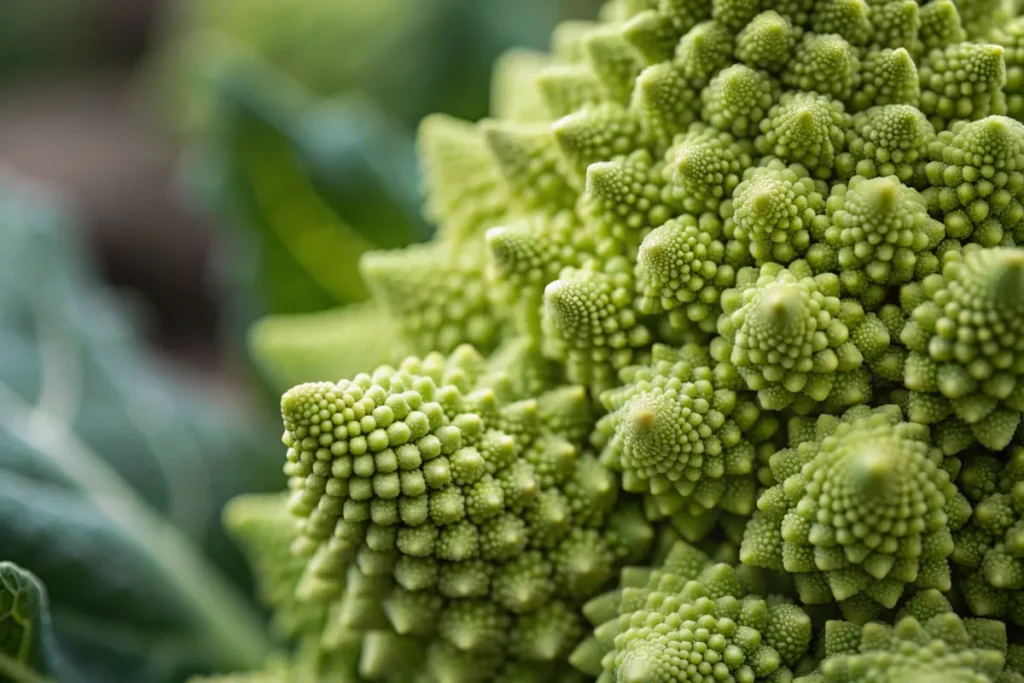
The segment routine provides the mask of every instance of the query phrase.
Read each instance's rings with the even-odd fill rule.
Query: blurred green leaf
[[[271,67],[254,63],[245,68],[234,67],[217,75],[221,109],[214,141],[204,151],[205,175],[211,183],[204,191],[237,226],[237,237],[245,243],[256,266],[235,285],[237,289],[258,292],[267,312],[278,313],[316,311],[367,298],[367,291],[357,269],[359,257],[369,249],[400,246],[429,237],[429,231],[419,212],[418,177],[413,137],[377,108],[362,100],[321,100]]]
[[[0,363],[0,556],[30,570],[49,587],[55,636],[72,670],[87,681],[171,683],[197,672],[257,666],[267,653],[260,620],[226,575],[242,564],[218,523],[223,502],[241,491],[275,489],[279,480],[277,456],[264,447],[270,437],[214,397],[204,397],[143,352],[138,333],[108,290],[100,288],[71,230],[69,216],[35,188],[5,176],[0,181]]]

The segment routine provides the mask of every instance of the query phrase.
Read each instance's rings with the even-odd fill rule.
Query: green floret
[[[837,159],[836,168],[838,175],[845,178],[856,176],[871,178],[883,176],[897,176],[901,182],[910,185],[917,185],[923,177],[929,146],[936,139],[934,130],[921,111],[911,105],[892,104],[873,107],[854,115],[852,125],[846,139],[846,151]]]
[[[943,225],[929,216],[924,198],[916,191],[904,185],[895,176],[867,179],[857,176],[847,185],[835,185],[827,204],[828,225],[823,234],[823,242],[835,250],[844,291],[875,308],[885,303],[890,287],[903,284],[938,271],[938,263],[931,253],[945,236]]]
[[[902,47],[894,49],[871,49],[861,61],[861,68],[857,75],[854,91],[849,101],[849,110],[853,112],[862,111],[871,107],[893,104],[905,104],[917,107],[920,102],[921,88],[917,66],[908,51]]]
[[[774,418],[765,417],[749,397],[742,397],[716,380],[708,358],[694,345],[677,351],[661,346],[655,348],[652,365],[625,368],[620,374],[624,386],[602,393],[601,401],[609,413],[599,421],[592,441],[602,447],[602,461],[622,473],[625,490],[652,494],[658,516],[674,515],[681,534],[698,541],[721,511],[747,517],[754,511],[756,456],[754,442],[761,443],[773,436],[779,424]]]
[[[646,315],[667,312],[669,323],[678,330],[696,327],[708,333],[714,332],[716,320],[720,312],[719,303],[721,292],[735,284],[736,267],[732,264],[739,262],[735,253],[745,251],[742,245],[726,242],[723,236],[721,223],[714,215],[706,214],[699,219],[686,215],[668,222],[649,233],[644,239],[639,250],[635,269],[638,297],[635,304],[639,312]]]
[[[798,163],[804,166],[816,177],[827,178],[831,173],[836,157],[843,148],[845,132],[850,126],[850,120],[841,102],[826,96],[812,93],[790,91],[783,94],[778,104],[771,108],[767,118],[761,123],[762,135],[756,139],[757,149],[763,154],[776,156],[788,163]]]
[[[928,428],[903,421],[900,410],[893,405],[872,410],[862,406],[850,410],[842,417],[799,418],[790,428],[792,447],[772,455],[771,466],[777,485],[764,492],[758,500],[759,511],[747,527],[741,550],[741,561],[754,566],[781,569],[794,574],[801,601],[810,604],[838,601],[849,618],[894,607],[908,585],[947,591],[952,587],[948,559],[953,551],[952,532],[964,525],[971,508],[955,486],[947,468],[955,469],[956,461],[945,461],[940,451],[930,445]]]
[[[579,620],[572,606],[550,598],[587,599],[602,590],[619,564],[642,555],[652,535],[636,508],[616,504],[618,484],[611,472],[596,470],[594,459],[580,456],[571,438],[582,439],[593,427],[586,391],[564,387],[535,398],[502,405],[491,387],[475,388],[480,378],[490,376],[486,362],[466,346],[447,359],[436,354],[340,382],[300,385],[282,398],[293,514],[302,519],[294,549],[305,564],[298,594],[332,606],[331,625],[325,636],[354,630],[389,629],[402,636],[426,636],[443,641],[458,652],[494,654],[495,666],[530,647],[534,658],[563,658],[573,643],[567,635]],[[565,628],[538,640],[539,608],[555,603],[568,614]],[[545,560],[523,565],[530,549],[543,550]],[[427,621],[428,627],[417,614],[434,612]],[[533,576],[521,584],[509,580]]]
[[[920,50],[918,35],[921,24],[918,3],[914,0],[867,0],[870,7],[870,18],[873,26],[872,43],[881,48],[905,48],[916,55]]]
[[[624,571],[621,591],[598,597],[583,608],[596,627],[594,636],[580,644],[569,659],[578,669],[607,683],[681,683],[707,681],[791,681],[793,669],[808,652],[812,633],[811,620],[801,609],[782,600],[754,595],[731,565],[713,563],[705,554],[683,542],[676,542],[660,567]]]
[[[712,12],[712,18],[723,26],[735,32],[745,26],[761,11],[762,0],[711,0]]]
[[[1017,446],[998,456],[974,455],[968,457],[959,478],[960,487],[975,507],[971,519],[955,538],[955,549],[951,560],[966,571],[959,581],[959,588],[972,612],[979,616],[1006,619],[1024,627],[1024,447]]]
[[[668,164],[666,172],[670,174],[683,209],[688,213],[698,215],[705,212],[716,212],[723,201],[729,198],[740,181],[744,172],[752,163],[753,145],[748,141],[735,139],[731,135],[702,124],[695,124],[685,136],[681,136],[667,154]]]
[[[699,117],[698,88],[694,87],[677,67],[670,63],[660,63],[646,68],[637,79],[630,108],[631,114],[639,121],[643,134],[653,147],[662,152],[669,147],[676,135],[685,132]]]
[[[593,163],[609,160],[621,155],[626,155],[642,147],[643,136],[636,118],[619,105],[604,104],[584,109],[561,119],[552,125],[554,136],[569,171],[570,181],[581,191],[585,183],[587,168]]]
[[[971,123],[961,122],[939,135],[937,142],[932,144],[932,160],[925,168],[928,186],[925,192],[931,212],[944,221],[948,237],[967,240],[989,247],[1005,244],[1010,240],[1024,245],[1024,124],[1003,116],[993,116]]]
[[[881,355],[889,345],[888,333],[877,317],[865,313],[861,305],[854,300],[840,300],[840,281],[833,273],[813,277],[806,263],[796,261],[788,270],[774,263],[763,266],[759,271],[745,269],[740,272],[736,288],[724,292],[722,298],[723,313],[718,322],[719,337],[712,342],[711,351],[716,360],[740,375],[750,389],[758,392],[758,399],[764,409],[779,410],[789,407],[804,413],[823,402],[835,409],[866,402],[871,396],[870,377],[864,363]]]
[[[651,333],[638,319],[635,309],[631,306],[635,284],[627,260],[612,260],[606,272],[569,268],[545,288],[543,324],[546,354],[565,365],[568,380],[601,390],[614,385],[615,371],[633,363],[652,342]]]
[[[991,115],[1006,114],[1006,103],[1003,89],[1007,80],[1002,46],[965,42],[930,50],[919,64],[920,83],[922,92],[920,106],[937,130],[945,130],[958,120],[975,121]]]
[[[547,65],[536,77],[536,86],[544,103],[546,112],[553,118],[560,118],[585,107],[599,103],[602,97],[600,84],[593,72],[588,66],[576,64],[568,65]]]
[[[702,107],[701,116],[704,122],[718,130],[730,132],[734,137],[752,139],[759,133],[761,123],[780,96],[779,84],[765,72],[756,70],[741,64],[736,64],[720,71],[701,93]]]
[[[553,216],[537,216],[517,221],[510,225],[493,228],[486,233],[485,239],[489,257],[488,271],[491,281],[497,285],[492,295],[512,307],[513,317],[520,332],[535,338],[540,337],[540,316],[544,289],[564,268],[580,266],[583,254],[578,250],[580,228],[576,216],[567,211]]]
[[[928,590],[918,594],[908,602],[894,625],[872,623],[861,626],[841,621],[827,621],[823,640],[825,658],[815,674],[797,679],[797,683],[853,683],[863,681],[878,683],[1018,683],[1024,679],[1017,667],[1020,645],[1009,645],[1005,625],[993,620],[964,619],[955,613],[947,600],[938,591]]]
[[[1024,17],[1018,17],[1011,22],[998,28],[992,33],[992,41],[1003,48],[1003,55],[1007,73],[1005,90],[1007,98],[1007,114],[1019,121],[1024,121]]]
[[[401,331],[409,348],[424,353],[433,350],[450,351],[466,341],[489,351],[497,344],[502,323],[492,307],[484,272],[486,258],[475,242],[464,249],[449,248],[445,243],[411,246],[401,250],[369,252],[361,259],[360,270],[376,300],[383,306]]]
[[[655,163],[646,150],[638,150],[626,157],[617,157],[609,161],[593,163],[587,168],[585,189],[577,208],[577,213],[584,219],[598,254],[604,258],[619,254],[633,258],[643,236],[653,228],[660,225],[680,211],[679,190],[671,186],[667,179],[672,173],[671,169],[661,162]],[[580,244],[580,236],[576,235],[575,242]]]
[[[428,200],[426,210],[428,217],[435,221],[446,238],[456,241],[478,238],[481,229],[485,229],[499,219],[505,210],[508,197],[499,169],[479,129],[471,124],[443,115],[433,115],[424,119],[419,128],[418,147]]]
[[[677,46],[674,63],[686,79],[697,88],[704,88],[716,72],[728,66],[732,62],[733,50],[733,33],[720,23],[715,21],[708,21],[697,25],[684,35]]]
[[[629,19],[623,27],[623,35],[651,64],[671,59],[680,38],[696,25],[711,18],[710,4],[702,0],[657,0],[656,7],[640,12]]]
[[[963,24],[969,37],[973,39],[985,39],[992,33],[993,29],[1005,25],[1014,14],[1011,0],[955,0]]]
[[[907,304],[921,298],[913,307],[903,306],[912,317],[901,333],[901,340],[910,351],[906,366],[905,386],[913,392],[939,394],[949,405],[957,418],[969,424],[976,438],[987,447],[997,451],[1007,446],[1019,423],[1024,406],[1024,302],[1024,249],[974,249],[948,253],[942,273],[927,277],[919,284],[904,289],[904,298]],[[945,418],[945,414],[910,413],[915,422]]]
[[[780,72],[788,62],[800,35],[787,18],[772,10],[760,14],[745,26],[735,38],[735,57],[751,68],[764,70],[775,73]]]
[[[481,126],[481,131],[507,185],[509,208],[516,212],[540,211],[555,212],[574,206],[577,194],[569,185],[567,178],[568,172],[564,161],[560,156],[548,124],[495,121],[485,121]]]
[[[859,65],[855,49],[842,37],[834,34],[822,35],[807,33],[797,46],[794,54],[781,75],[782,83],[795,90],[814,91],[823,95],[827,95],[843,102],[848,102],[852,94]]]
[[[635,80],[643,66],[636,52],[621,34],[615,26],[596,28],[585,35],[581,41],[586,60],[602,87],[604,100],[624,105],[629,102]]]
[[[758,263],[776,262],[787,263],[803,255],[810,243],[810,229],[817,216],[824,212],[827,187],[823,182],[813,180],[804,168],[796,164],[787,167],[777,159],[768,164],[747,170],[742,183],[737,186],[730,200],[722,206],[721,214],[725,219],[725,233],[731,238],[748,245],[750,253]]]
[[[817,34],[835,34],[840,36],[853,46],[864,46],[871,42],[872,27],[869,15],[869,5],[863,0],[834,0],[830,2],[817,2],[812,16],[810,30]]]
[[[944,48],[956,43],[964,42],[967,38],[966,32],[963,27],[959,13],[955,4],[952,0],[938,0],[924,5],[920,10],[921,26],[919,34],[925,51]]]

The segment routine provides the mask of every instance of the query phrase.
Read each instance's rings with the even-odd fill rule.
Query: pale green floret
[[[606,103],[578,111],[555,122],[551,127],[559,149],[564,157],[570,181],[578,190],[582,190],[585,183],[587,168],[593,163],[608,160],[621,155],[626,155],[642,147],[643,135],[637,120],[619,105]]]
[[[810,230],[815,219],[824,212],[827,185],[811,178],[805,169],[795,164],[787,167],[777,159],[766,165],[747,170],[742,183],[737,186],[730,200],[723,205],[721,212],[725,220],[725,233],[731,238],[748,245],[750,253],[758,263],[776,262],[788,263],[802,255],[810,244]]]
[[[729,252],[738,250],[727,246],[722,234],[721,222],[713,215],[705,215],[700,220],[686,214],[657,228],[646,236],[640,248],[635,269],[638,297],[636,301],[637,310],[646,315],[666,312],[673,327],[684,329],[694,326],[712,333],[720,311],[719,303],[721,291],[734,285],[736,270]]]
[[[938,141],[932,144],[932,160],[925,168],[928,188],[925,192],[930,212],[945,222],[948,237],[992,247],[1017,243],[1024,244],[1024,124],[1003,116],[992,116],[972,123],[961,122],[939,135]]]
[[[623,259],[615,262],[611,272],[569,269],[545,288],[543,324],[546,354],[564,365],[568,380],[601,390],[613,386],[616,371],[633,363],[652,342],[651,333],[639,319],[631,304],[635,285],[627,262]]]
[[[855,49],[838,34],[820,35],[807,33],[797,46],[794,54],[781,75],[782,83],[794,90],[814,91],[820,94],[830,96],[843,102],[848,102],[852,94],[859,65]]]
[[[840,36],[853,46],[864,46],[871,42],[872,33],[869,6],[865,0],[832,0],[828,2],[819,2],[815,4],[815,8],[811,20],[810,30],[817,34],[835,34]]]
[[[872,410],[860,405],[841,417],[800,418],[807,426],[790,426],[791,435],[810,432],[811,439],[772,455],[771,468],[778,485],[761,494],[757,513],[747,528],[740,553],[744,563],[793,573],[802,603],[811,604],[838,601],[850,618],[856,613],[895,607],[907,586],[947,591],[952,587],[948,559],[954,550],[952,533],[965,523],[971,508],[953,483],[941,453],[929,443],[928,428],[903,421],[900,410],[893,405]]]
[[[959,581],[959,587],[971,611],[978,616],[1006,619],[1024,627],[1024,447],[1016,446],[998,457],[983,455],[968,456],[959,479],[960,487],[974,506],[974,513],[966,526],[955,537],[955,549],[951,560],[965,570]]]
[[[361,259],[360,270],[378,304],[384,307],[390,317],[397,325],[412,351],[423,353],[436,349],[447,353],[463,343],[471,343],[483,350],[493,349],[498,342],[501,319],[494,314],[484,273],[486,257],[474,241],[463,248],[453,248],[443,243],[410,246],[402,250],[367,252]]]
[[[596,598],[584,608],[596,628],[593,636],[578,646],[569,659],[577,668],[604,683],[699,683],[703,681],[740,681],[746,683],[792,680],[792,670],[809,651],[812,634],[812,620],[798,607],[781,600],[754,595],[732,566],[715,563],[695,548],[679,540],[672,547],[660,567],[623,574],[623,590]]]
[[[718,22],[708,21],[697,25],[682,38],[677,46],[674,63],[689,83],[698,89],[706,86],[714,74],[731,64],[733,60],[733,33]]]
[[[788,62],[796,45],[799,36],[789,20],[772,10],[761,13],[741,30],[735,41],[736,59],[755,69],[762,69],[775,73],[780,72]]]
[[[572,206],[575,200],[575,194],[567,182],[564,163],[559,156],[553,142],[550,126],[546,124],[486,121],[481,124],[481,131],[507,185],[509,209],[515,212],[538,211],[554,212]]]
[[[1019,17],[1004,26],[1000,26],[992,33],[992,41],[1002,47],[1004,51],[1003,56],[1007,74],[1005,90],[1007,99],[1007,114],[1019,121],[1024,121],[1024,17]]]
[[[622,28],[624,37],[651,63],[663,62],[671,59],[679,39],[696,25],[711,18],[710,4],[702,0],[658,0],[653,8],[640,12],[629,19]]]
[[[508,201],[508,194],[496,162],[488,149],[481,131],[475,125],[440,114],[426,117],[418,129],[418,151],[428,199],[426,210],[427,216],[439,224],[439,228],[445,238],[456,241],[478,238],[481,230],[489,227],[503,215]]]
[[[858,176],[852,179],[849,185],[835,185],[828,201],[828,226],[823,233],[823,241],[835,250],[843,289],[874,309],[885,302],[889,288],[922,278],[938,270],[938,263],[931,253],[945,236],[943,225],[929,216],[924,198],[916,191],[902,184],[893,176],[869,179]]]
[[[655,164],[647,150],[638,150],[626,157],[617,157],[610,161],[593,163],[587,168],[585,188],[576,211],[584,220],[598,256],[607,257],[620,254],[633,258],[640,241],[647,232],[680,212],[679,191],[667,182],[673,169],[659,162]],[[576,243],[580,244],[580,235],[576,235]]]
[[[914,0],[868,0],[873,31],[871,41],[873,45],[883,48],[904,48],[916,55],[921,51],[918,35],[921,25],[918,3]]]
[[[765,155],[773,155],[788,163],[799,163],[808,169],[815,177],[826,178],[830,176],[837,156],[843,148],[845,132],[850,126],[850,118],[844,111],[843,103],[815,92],[785,92],[761,124],[761,134],[756,141],[757,150]]]
[[[904,381],[906,387],[914,392],[941,394],[957,418],[969,424],[977,439],[988,448],[998,451],[1008,445],[1020,421],[1024,405],[1024,296],[1024,249],[975,249],[949,253],[942,273],[927,277],[919,284],[923,299],[911,309],[905,308],[912,317],[900,335],[909,352]],[[916,420],[930,417],[911,415]]]
[[[563,640],[579,619],[572,610],[556,646],[538,641],[531,615],[556,596],[582,600],[604,589],[618,563],[642,555],[651,532],[629,507],[616,504],[618,485],[612,474],[595,472],[593,458],[581,457],[570,438],[581,439],[593,428],[586,391],[566,387],[538,397],[502,405],[491,387],[476,388],[478,379],[492,376],[482,358],[463,346],[448,359],[436,354],[340,382],[302,385],[286,393],[282,401],[293,513],[302,519],[294,549],[306,558],[299,593],[320,600],[335,598],[331,628],[359,630],[377,622],[401,635],[424,635],[419,610],[435,611],[436,637],[465,652],[494,651],[496,664],[529,646],[535,658],[562,658],[573,643]],[[548,561],[527,571],[519,559],[528,548],[544,549]],[[534,578],[515,590],[502,576],[523,576],[524,570]]]
[[[937,0],[924,5],[920,10],[921,26],[919,34],[925,51],[929,51],[965,41],[967,36],[960,19],[960,15],[953,0]]]
[[[780,85],[765,72],[755,70],[742,64],[736,64],[719,72],[701,94],[703,106],[701,116],[704,122],[718,130],[729,132],[735,137],[753,139],[759,132],[761,123],[780,95]]]
[[[670,63],[660,63],[646,68],[637,79],[630,110],[639,122],[644,136],[658,152],[666,150],[677,135],[685,132],[699,117],[698,102],[698,89],[690,83],[677,67]]]
[[[560,118],[585,107],[599,103],[601,99],[601,85],[589,67],[577,64],[567,65],[549,65],[536,76],[536,84],[548,114],[554,118]]]
[[[712,12],[712,19],[734,32],[745,26],[761,11],[762,0],[711,0]]]
[[[862,111],[871,107],[892,104],[903,104],[919,106],[921,90],[917,66],[907,50],[901,47],[894,49],[872,49],[861,61],[861,68],[857,75],[854,91],[849,101],[849,111],[854,112]]]
[[[496,300],[512,306],[514,321],[521,333],[539,337],[543,288],[556,279],[563,268],[579,266],[578,235],[580,228],[573,213],[564,212],[552,217],[534,217],[517,221],[511,225],[495,227],[486,232],[485,240],[488,250],[488,273],[495,286],[491,296]]]
[[[951,605],[938,591],[928,590],[917,594],[908,602],[893,626],[876,622],[861,626],[842,621],[827,621],[823,638],[825,657],[816,673],[797,679],[797,683],[857,683],[861,681],[875,683],[1020,683],[1024,678],[1018,668],[1019,645],[1010,645],[1004,624],[993,620],[965,619],[955,613]]]
[[[837,174],[848,179],[854,175],[869,178],[884,176],[897,176],[902,183],[916,186],[924,176],[924,165],[927,160],[929,146],[935,139],[934,130],[921,111],[911,105],[893,104],[874,107],[854,115],[852,127],[847,135],[846,150],[836,162]]]
[[[635,80],[643,66],[636,52],[621,34],[617,27],[609,26],[594,29],[583,37],[582,45],[586,61],[591,68],[601,86],[606,101],[624,105],[628,104]]]
[[[601,461],[622,473],[625,490],[651,494],[657,516],[675,515],[675,522],[688,522],[681,531],[707,529],[708,515],[724,512],[748,517],[754,510],[756,453],[750,439],[760,442],[773,435],[778,425],[772,417],[762,422],[760,410],[748,399],[723,386],[695,346],[676,351],[657,346],[651,365],[630,367],[619,373],[626,385],[603,393],[600,400],[609,413],[599,421],[591,442],[602,447]]]
[[[1003,88],[1006,82],[1006,70],[1003,58],[1003,48],[997,45],[964,42],[929,51],[919,64],[920,83],[922,92],[920,106],[937,130],[944,130],[958,120],[975,121],[991,115],[1006,114],[1006,101]]]
[[[681,206],[688,213],[696,215],[706,212],[716,212],[723,201],[729,198],[740,181],[744,172],[753,162],[753,145],[748,141],[735,139],[731,135],[702,124],[695,124],[686,135],[679,138],[667,154],[668,165],[667,170],[681,200]]]
[[[839,299],[839,279],[831,274],[812,277],[806,263],[797,261],[787,270],[776,264],[767,264],[758,271],[742,270],[735,288],[722,293],[723,314],[718,323],[719,337],[712,342],[711,351],[716,360],[733,368],[742,376],[748,388],[756,391],[763,409],[776,410],[791,407],[804,413],[823,401],[833,409],[866,402],[871,394],[865,362],[880,356],[890,344],[888,334],[876,317],[865,313],[859,302]]]

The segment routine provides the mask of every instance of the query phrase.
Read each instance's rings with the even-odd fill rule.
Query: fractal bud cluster
[[[565,22],[554,31],[550,55],[513,51],[497,64],[492,117],[474,124],[433,115],[419,129],[428,214],[439,226],[433,243],[364,256],[361,274],[412,356],[402,363],[292,388],[282,399],[288,496],[238,499],[225,517],[249,553],[278,628],[294,646],[271,670],[245,680],[416,683],[933,682],[1024,683],[1024,20],[1006,0],[609,0],[597,20]]]

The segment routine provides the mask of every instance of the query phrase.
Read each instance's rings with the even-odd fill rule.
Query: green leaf
[[[369,295],[356,267],[362,253],[375,248],[392,248],[428,238],[431,232],[419,213],[418,169],[412,132],[361,98],[321,100],[267,65],[254,61],[227,65],[213,78],[220,99],[217,127],[192,177],[206,181],[205,195],[232,221],[256,263],[253,272],[237,274],[242,289],[259,291],[267,313],[313,312],[364,299]]]
[[[87,681],[175,683],[193,673],[258,667],[268,650],[260,618],[224,571],[242,564],[219,525],[222,503],[238,492],[279,487],[278,455],[261,444],[272,443],[223,397],[205,397],[143,351],[139,333],[111,293],[100,287],[76,241],[69,216],[36,188],[9,177],[0,177],[0,404],[0,558],[29,569],[49,587],[54,634],[72,670]]]

